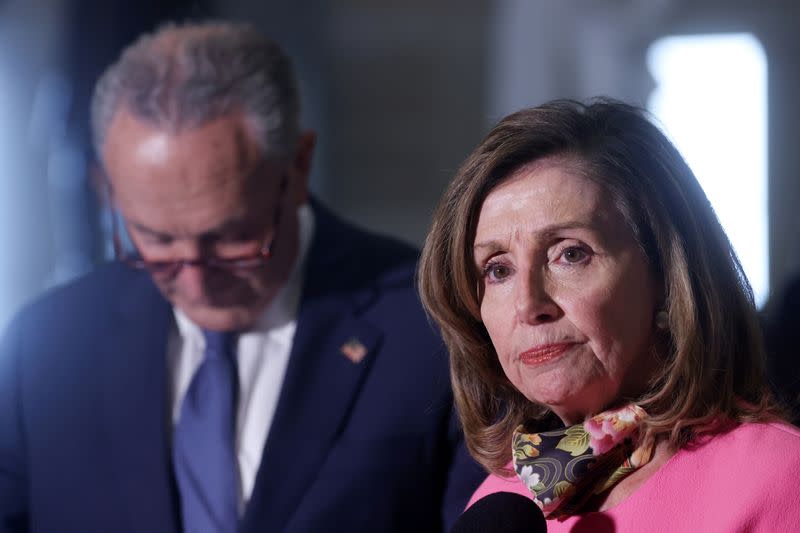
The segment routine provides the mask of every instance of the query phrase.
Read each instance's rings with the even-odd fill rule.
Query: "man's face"
[[[172,276],[152,274],[154,281],[166,298],[202,328],[217,330],[241,330],[254,322],[287,278],[297,253],[297,208],[305,196],[305,176],[291,165],[281,168],[265,159],[261,149],[240,114],[223,116],[198,127],[172,134],[137,118],[122,108],[116,114],[109,128],[102,155],[112,189],[112,198],[124,218],[133,243],[146,261],[165,261],[256,256],[264,243],[274,238],[273,254],[265,266],[233,270],[186,264]],[[281,193],[281,182],[286,177],[286,191]],[[276,209],[280,209],[280,221],[275,225]]]

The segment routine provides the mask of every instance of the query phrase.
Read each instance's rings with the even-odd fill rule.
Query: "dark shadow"
[[[791,420],[795,425],[800,424],[800,360],[797,355],[800,344],[800,276],[796,276],[782,290],[775,293],[766,307],[767,311],[762,315],[767,353],[767,371],[769,380],[778,398],[788,409]]]
[[[571,529],[571,533],[614,533],[616,530],[614,522],[612,518],[602,513],[590,513],[579,518],[579,519]]]

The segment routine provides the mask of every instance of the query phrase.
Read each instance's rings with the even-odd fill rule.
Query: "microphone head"
[[[498,492],[486,496],[476,502],[460,516],[451,529],[451,533],[487,533],[496,532],[513,533],[517,532],[534,533],[545,533],[547,529],[545,517],[537,505],[531,500],[519,494],[507,492]]]

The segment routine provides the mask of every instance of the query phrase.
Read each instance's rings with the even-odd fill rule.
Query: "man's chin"
[[[194,306],[190,307],[182,306],[178,306],[185,315],[195,324],[201,328],[216,331],[241,331],[249,328],[256,320],[258,316],[257,312],[251,309],[239,307],[232,307],[224,308],[204,306]]]

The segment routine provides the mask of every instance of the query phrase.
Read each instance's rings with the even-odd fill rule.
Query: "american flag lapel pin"
[[[352,337],[340,347],[340,352],[354,364],[360,363],[367,354],[367,350],[363,343],[356,338]]]

